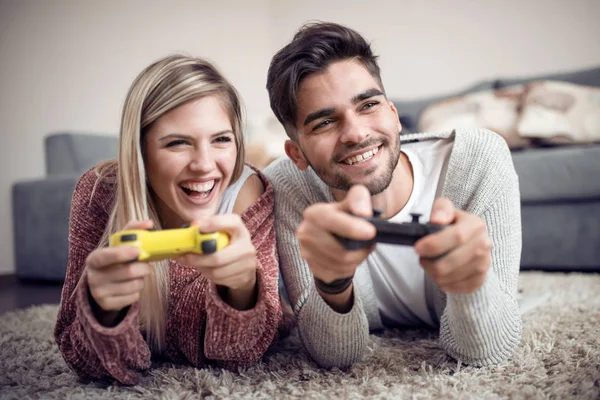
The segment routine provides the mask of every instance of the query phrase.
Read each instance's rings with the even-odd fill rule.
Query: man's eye
[[[320,129],[329,125],[333,122],[331,119],[327,119],[317,124],[313,129],[313,131],[316,130]]]
[[[372,101],[364,104],[361,109],[363,110],[367,110],[372,108],[378,104],[380,102]]]

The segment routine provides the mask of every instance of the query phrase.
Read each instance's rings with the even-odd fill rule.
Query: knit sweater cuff
[[[496,364],[510,357],[521,335],[521,324],[517,303],[511,301],[510,296],[503,293],[495,275],[490,271],[484,284],[476,292],[469,294],[447,294],[447,318],[440,333],[442,341],[448,344],[448,353],[453,357],[472,365],[491,365]]]
[[[137,302],[130,306],[122,320],[118,324],[113,327],[108,327],[104,326],[99,322],[94,314],[90,301],[90,290],[87,279],[87,271],[83,272],[77,291],[78,316],[80,321],[86,332],[94,333],[93,337],[103,337],[112,338],[127,334],[133,327],[139,331],[138,319],[139,311],[139,305]]]
[[[135,384],[140,380],[137,372],[150,367],[150,351],[141,334],[138,323],[139,305],[136,303],[129,307],[123,320],[113,327],[105,327],[98,322],[91,307],[86,273],[85,271],[76,294],[78,306],[77,315],[83,335],[80,335],[74,344],[80,347],[79,352],[86,353],[90,355],[95,354],[102,365],[88,366],[95,369],[91,376],[101,375],[102,368],[112,377],[124,384]]]
[[[360,360],[365,350],[368,338],[368,322],[360,298],[354,293],[354,303],[349,313],[342,314],[335,311],[325,302],[314,286],[311,286],[307,300],[298,314],[298,327],[301,338],[309,353],[320,366],[328,368],[335,367],[343,368],[348,367]]]
[[[248,364],[257,360],[272,341],[272,338],[265,338],[262,333],[267,323],[266,319],[267,288],[264,275],[261,268],[257,268],[257,302],[253,308],[243,311],[235,309],[222,300],[214,283],[210,283],[206,307],[207,316],[205,344],[205,356],[210,359],[225,361],[233,361]],[[270,342],[265,346],[261,345],[264,340]]]

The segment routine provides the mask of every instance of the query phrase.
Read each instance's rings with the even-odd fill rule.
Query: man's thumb
[[[372,207],[371,196],[369,190],[363,185],[356,185],[352,186],[343,202],[343,210],[352,214],[365,217],[369,217],[372,216]]]

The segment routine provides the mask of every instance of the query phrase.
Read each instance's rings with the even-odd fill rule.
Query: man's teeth
[[[212,180],[207,182],[201,183],[185,183],[181,185],[182,187],[192,191],[201,192],[205,192],[210,191],[214,186],[215,182],[216,181]]]
[[[363,162],[373,157],[378,152],[379,148],[380,147],[378,147],[363,153],[352,157],[346,158],[348,159],[343,160],[343,163],[350,165],[351,165]]]

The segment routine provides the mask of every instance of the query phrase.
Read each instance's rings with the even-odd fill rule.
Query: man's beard
[[[365,185],[370,192],[372,196],[383,192],[389,185],[392,179],[394,171],[399,161],[400,151],[400,140],[399,133],[394,147],[390,147],[390,141],[386,136],[382,140],[374,138],[360,144],[349,147],[343,150],[344,154],[367,148],[377,143],[382,148],[389,148],[391,152],[388,161],[386,170],[379,177],[375,177],[366,182],[355,182],[345,173],[339,170],[338,163],[346,157],[342,154],[332,156],[333,161],[330,166],[317,166],[303,153],[305,159],[322,181],[332,188],[347,191],[356,183],[361,183]],[[368,176],[374,172],[374,168],[364,171],[363,176]]]

